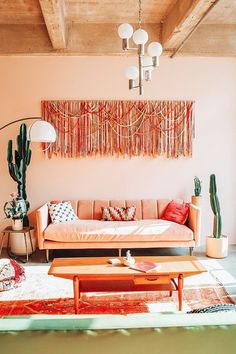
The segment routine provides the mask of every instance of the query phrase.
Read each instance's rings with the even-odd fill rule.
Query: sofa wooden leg
[[[121,253],[122,249],[118,249],[118,253],[119,257],[121,257]]]
[[[193,253],[194,247],[189,247],[189,252],[190,256],[193,256]]]
[[[46,261],[48,264],[49,260],[49,249],[44,250],[46,251]]]

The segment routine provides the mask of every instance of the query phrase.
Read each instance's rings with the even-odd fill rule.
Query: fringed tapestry
[[[74,158],[90,156],[148,156],[153,157],[160,156],[164,156],[168,158],[177,158],[181,156],[189,157],[192,156],[192,142],[194,135],[194,122],[193,101],[77,101],[64,101],[42,101],[42,115],[45,120],[49,122],[55,127],[57,134],[57,141],[44,152],[50,159],[53,155],[57,156]]]

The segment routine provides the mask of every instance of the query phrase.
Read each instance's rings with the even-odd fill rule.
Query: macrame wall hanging
[[[126,156],[130,157],[137,156],[148,156],[153,157],[160,156],[164,156],[168,158],[177,158],[181,156],[189,157],[192,156],[192,142],[194,135],[194,120],[193,101],[80,101],[42,101],[42,117],[49,122],[55,127],[58,137],[56,143],[51,146],[45,153],[50,159],[53,155],[57,156],[74,158],[90,156]]]

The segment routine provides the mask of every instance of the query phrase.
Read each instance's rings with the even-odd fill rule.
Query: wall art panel
[[[48,157],[57,156],[65,158],[76,158],[92,156],[114,156],[121,157],[147,156],[151,157],[164,156],[168,158],[178,158],[179,156],[192,157],[192,142],[194,135],[194,101],[122,101],[117,100],[111,101],[96,100],[89,101],[75,100],[53,101],[42,101],[42,117],[47,121],[53,124],[57,132],[58,138],[55,144],[49,147],[45,152]]]

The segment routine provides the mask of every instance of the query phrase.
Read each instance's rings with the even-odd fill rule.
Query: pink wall
[[[138,198],[179,197],[190,199],[193,189],[193,179],[196,174],[203,180],[203,236],[211,233],[212,215],[209,205],[208,190],[209,176],[213,171],[217,176],[218,187],[223,217],[223,230],[230,238],[230,243],[236,243],[236,166],[235,162],[236,140],[236,97],[235,93],[236,71],[236,60],[219,58],[178,58],[174,59],[162,58],[160,68],[154,73],[152,82],[145,85],[144,99],[192,99],[196,101],[196,138],[194,142],[194,153],[192,159],[169,160],[162,158],[151,159],[147,158],[121,159],[109,158],[90,158],[78,160],[45,159],[42,153],[35,147],[31,164],[28,170],[27,189],[32,208],[36,208],[44,202],[57,198]],[[2,124],[23,116],[40,115],[40,101],[44,99],[139,99],[136,91],[128,92],[127,83],[123,73],[127,65],[134,62],[135,58],[115,57],[48,57],[0,57],[0,75],[1,79],[0,90],[0,119]],[[7,140],[15,137],[18,127],[14,126],[1,132],[0,141],[0,158],[1,172],[0,195],[0,213],[3,220],[2,206],[16,186],[8,174],[6,159]],[[1,228],[7,222],[2,220]]]

